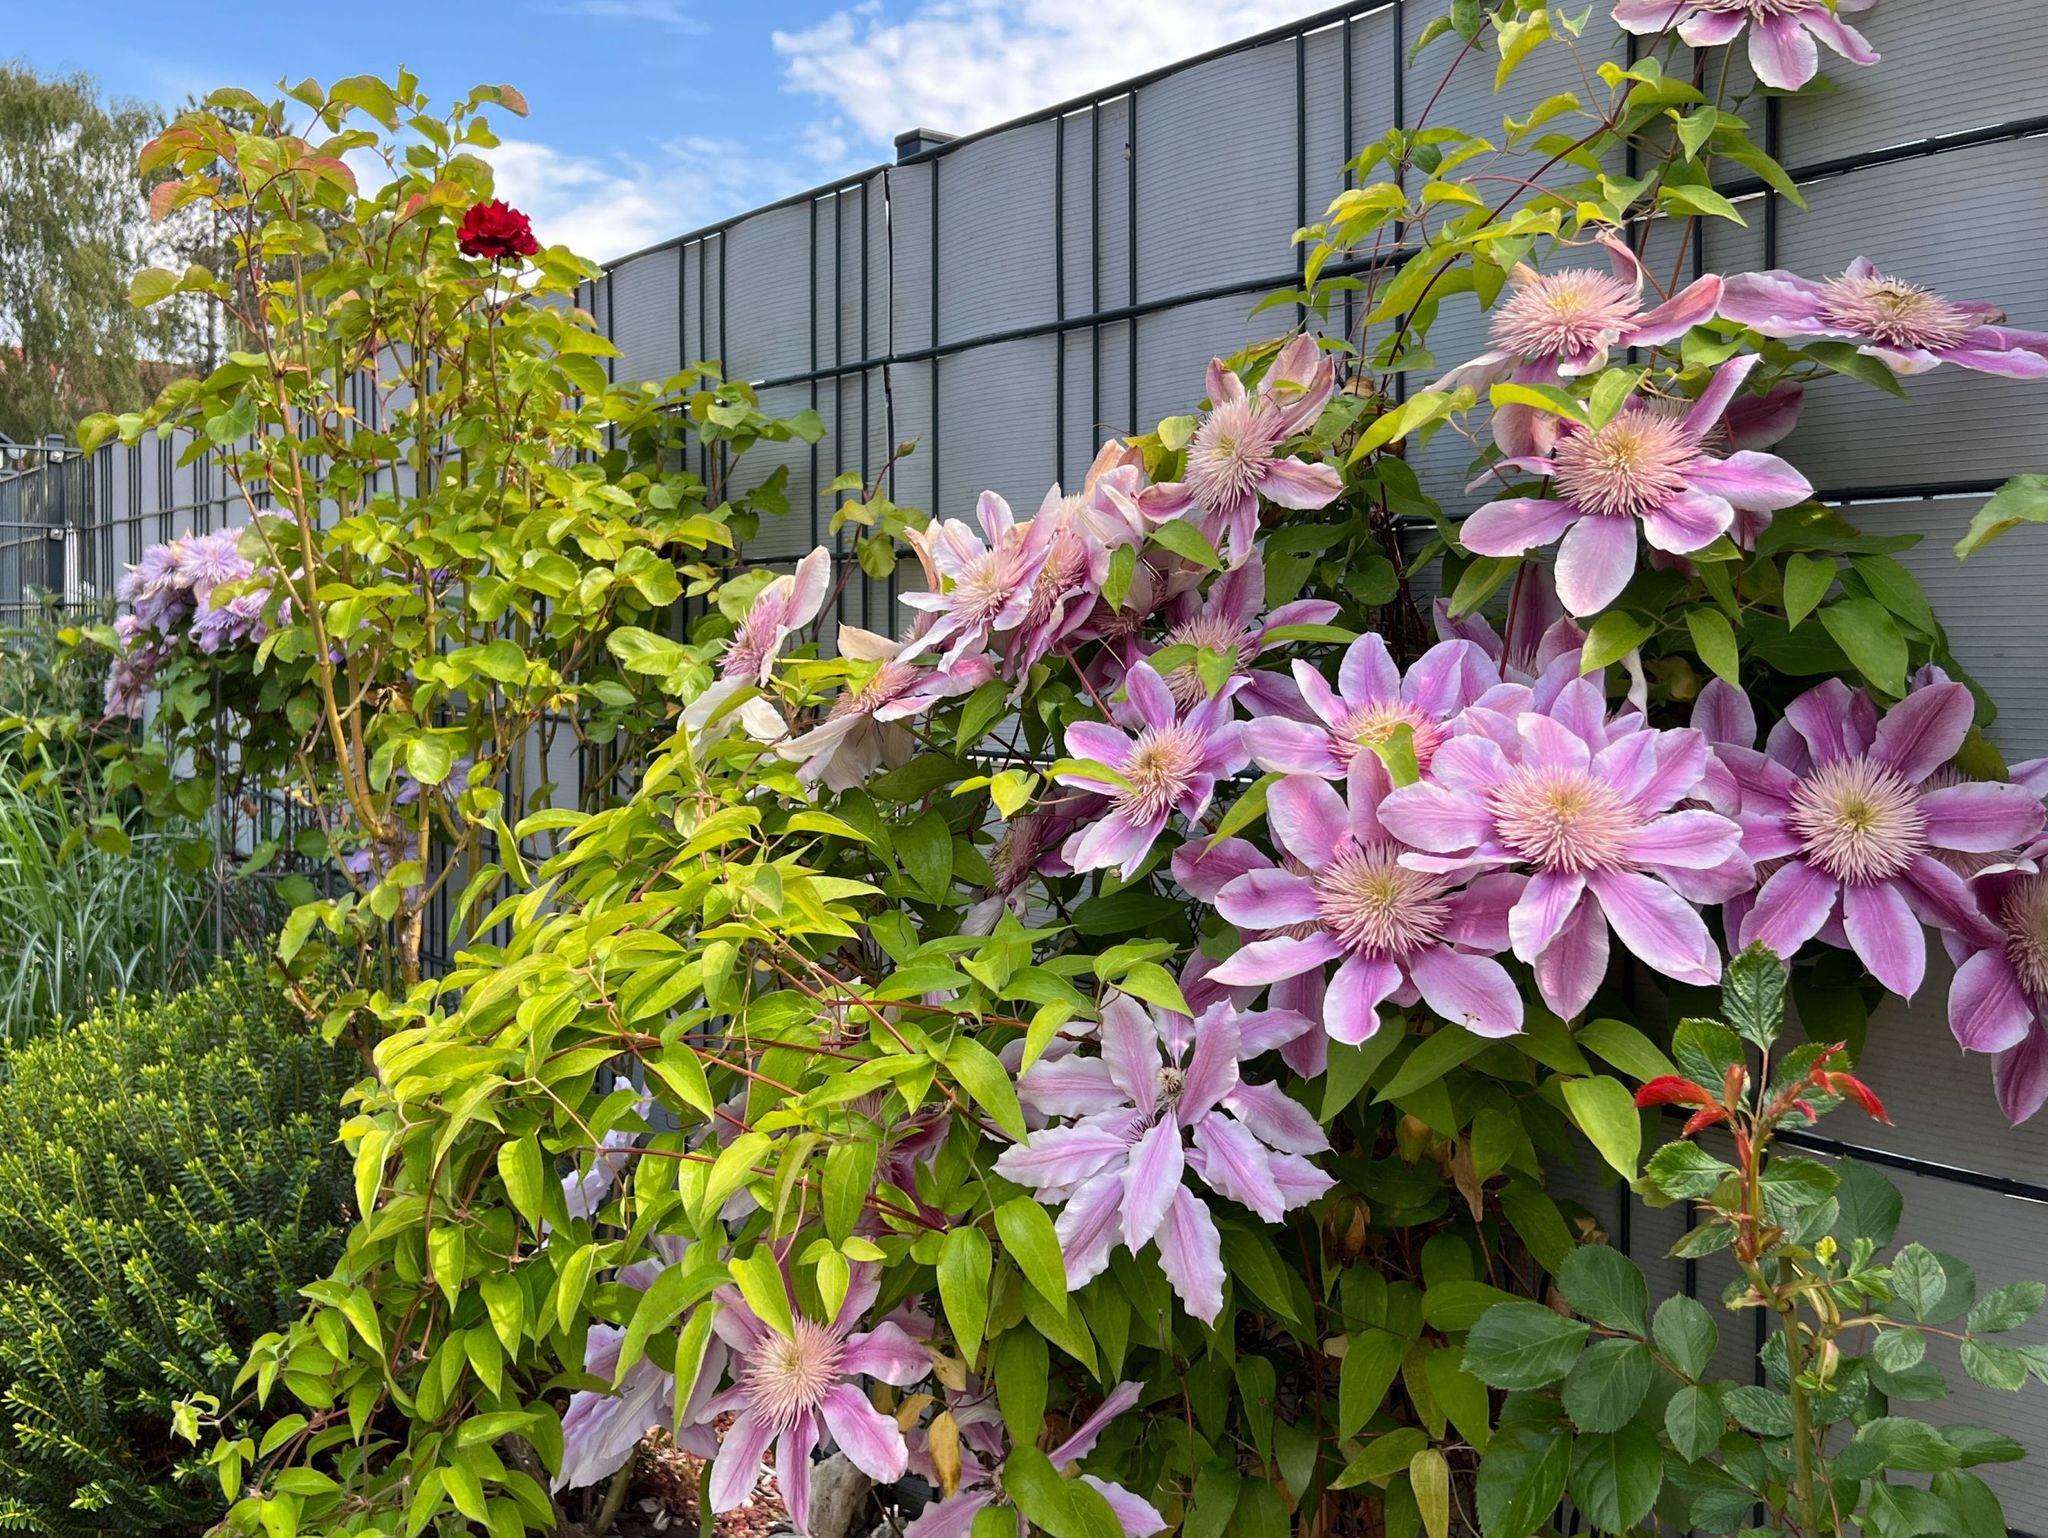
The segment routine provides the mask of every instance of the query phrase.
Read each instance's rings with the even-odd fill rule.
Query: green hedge
[[[335,1140],[341,1092],[360,1074],[360,1061],[307,1033],[293,1005],[254,961],[225,962],[197,987],[166,999],[120,1006],[11,1054],[0,1093],[0,1527],[42,1535],[187,1533],[201,1529],[222,1505],[216,1481],[170,1433],[173,1401],[201,1390],[231,1401],[230,1387],[248,1344],[299,1312],[298,1288],[328,1273],[341,1248],[349,1203],[348,1161]]]

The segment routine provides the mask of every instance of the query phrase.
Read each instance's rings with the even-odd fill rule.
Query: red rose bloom
[[[496,199],[470,207],[458,230],[458,248],[464,255],[496,262],[535,256],[541,249],[533,234],[528,216]]]

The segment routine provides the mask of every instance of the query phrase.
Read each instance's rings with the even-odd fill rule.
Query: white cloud
[[[690,34],[703,34],[709,30],[707,24],[679,0],[562,0],[546,8],[554,14],[582,16],[597,19],[648,23]]]
[[[1314,0],[1214,0],[1200,7],[1185,0],[908,0],[866,0],[805,30],[773,34],[792,89],[824,99],[878,146],[913,126],[964,134],[1314,13]]]
[[[565,153],[544,143],[508,139],[488,154],[495,170],[496,195],[527,213],[541,242],[566,244],[581,255],[604,261],[803,188],[816,178],[816,167],[763,159],[736,142],[691,134],[662,144],[644,157],[613,156],[602,160]]]

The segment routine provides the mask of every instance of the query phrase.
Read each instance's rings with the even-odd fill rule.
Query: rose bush
[[[553,1530],[599,1480],[622,1493],[646,1421],[705,1456],[708,1510],[745,1501],[767,1458],[801,1527],[812,1454],[829,1443],[875,1480],[928,1479],[918,1535],[1112,1534],[1534,1533],[1564,1493],[1603,1531],[1635,1528],[1653,1506],[1676,1528],[1837,1534],[1860,1508],[1884,1530],[1986,1530],[1981,1484],[1892,1494],[1912,1459],[1859,1456],[1816,1498],[1809,1424],[1703,1387],[1691,1348],[1661,1358],[1696,1395],[1677,1430],[1638,1422],[1652,1359],[1603,1309],[1604,1236],[1545,1176],[1579,1156],[1636,1180],[1654,1107],[1679,1103],[1747,1138],[1729,1172],[1800,1183],[1783,1206],[1669,1179],[1694,1153],[1658,1152],[1645,1190],[1705,1201],[1747,1270],[1729,1302],[1779,1311],[1774,1372],[1797,1407],[1828,1390],[1826,1291],[1888,1288],[1870,1232],[1846,1276],[1813,1246],[1837,1176],[1757,1161],[1779,1127],[1868,1092],[1849,1068],[1881,992],[1919,985],[1928,929],[1958,955],[1957,1036],[1992,1052],[2013,1114],[2039,1107],[2039,969],[2020,945],[2043,823],[2039,765],[2007,770],[1898,542],[1863,537],[1775,453],[1811,380],[1838,373],[1887,389],[1931,361],[2025,373],[2032,337],[1860,272],[1853,305],[1775,274],[1655,280],[1649,238],[1734,211],[1711,188],[1729,159],[1798,200],[1697,55],[1690,80],[1667,70],[1676,43],[1750,42],[1791,87],[1810,79],[1813,36],[1861,63],[1869,52],[1825,6],[1676,5],[1634,65],[1600,62],[1495,143],[1424,120],[1369,147],[1307,247],[1299,333],[1210,365],[1204,408],[1107,443],[1078,491],[926,521],[869,493],[841,510],[885,546],[899,528],[924,573],[893,636],[817,624],[839,557],[821,548],[788,574],[708,565],[735,526],[659,465],[659,395],[613,391],[573,362],[604,348],[575,312],[514,303],[505,272],[462,266],[449,213],[487,191],[472,168],[403,173],[375,202],[465,315],[478,402],[536,368],[581,448],[462,396],[472,455],[439,501],[370,502],[327,535],[306,501],[241,550],[278,604],[247,663],[249,688],[306,691],[304,775],[344,782],[372,841],[464,761],[465,811],[493,820],[501,860],[470,886],[471,939],[446,976],[362,997],[373,1063],[344,1127],[364,1219],[303,1323],[258,1343],[242,1387],[276,1419],[213,1448],[235,1533]],[[575,812],[477,798],[523,702],[562,694],[633,740],[631,795]],[[1704,992],[1727,978],[1730,1024],[1769,1054],[1758,989],[1785,981],[1750,938],[1788,952],[1792,999],[1823,1040],[1773,1081],[1769,1061],[1696,1064]],[[1576,24],[1509,3],[1455,8],[1417,41],[1496,50],[1503,82],[1539,46],[1581,51]],[[1465,293],[1494,308],[1490,351],[1403,398],[1441,302]],[[1625,1379],[1573,1389],[1584,1328],[1540,1306],[1552,1376],[1502,1365],[1556,1278],[1567,1303],[1632,1340],[1586,1354]],[[1467,443],[1487,504],[1460,522],[1426,494],[1412,459],[1433,439]],[[289,388],[225,436],[290,488]],[[578,573],[510,634],[474,630],[552,553]],[[765,433],[744,397],[699,390],[682,418],[691,434]],[[508,551],[492,530],[552,497],[602,520],[571,542],[536,512]],[[192,126],[187,181],[248,150]],[[1977,1351],[1972,1373],[2013,1388],[2041,1361]],[[280,183],[339,185],[280,138]],[[680,559],[704,608],[657,622]],[[1863,1427],[1888,1417],[1869,1394],[1828,1402]],[[538,357],[504,361],[502,331],[533,328]],[[308,103],[323,118],[371,90],[359,83]],[[248,1405],[191,1405],[193,1426]]]

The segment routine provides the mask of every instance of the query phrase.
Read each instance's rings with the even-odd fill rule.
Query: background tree
[[[46,77],[17,61],[0,65],[0,434],[19,440],[69,430],[78,417],[97,409],[128,410],[145,405],[185,353],[189,316],[172,310],[140,312],[129,303],[128,278],[150,259],[153,237],[136,153],[162,123],[155,107],[104,98],[90,75]]]

